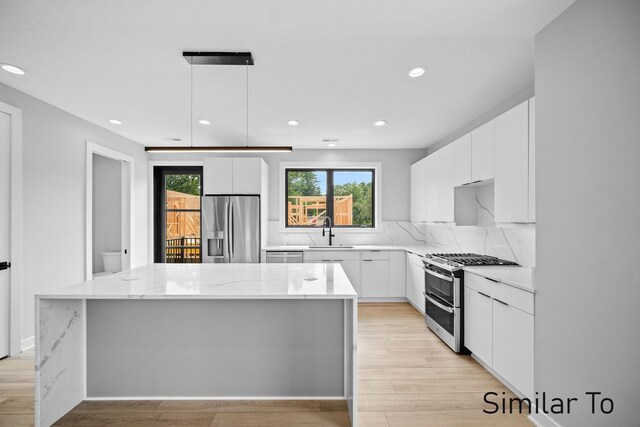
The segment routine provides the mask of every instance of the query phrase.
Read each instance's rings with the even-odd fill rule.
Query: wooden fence
[[[326,196],[288,196],[288,225],[320,225],[326,214]],[[352,225],[353,219],[353,195],[345,196],[334,196],[334,218],[332,218],[334,225]]]

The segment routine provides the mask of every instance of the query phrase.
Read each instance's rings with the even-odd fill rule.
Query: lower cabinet
[[[305,251],[304,262],[339,263],[354,287],[359,297],[370,298],[405,298],[405,258],[404,251],[366,250],[323,250],[321,251]]]
[[[530,398],[534,395],[533,380],[534,334],[533,294],[499,282],[495,282],[471,273],[465,273],[464,300],[464,338],[465,346],[496,373],[525,396]]]
[[[378,260],[362,259],[362,274],[361,278],[362,282],[360,297],[388,297],[390,293],[389,268],[389,260]]]
[[[425,279],[422,262],[419,256],[409,252],[406,252],[406,265],[405,272],[406,278],[406,297],[423,315],[425,311],[425,298],[423,294],[425,289]]]
[[[489,366],[493,364],[493,345],[492,341],[493,327],[493,317],[492,298],[466,286],[464,288],[464,342],[466,347]]]
[[[533,316],[514,307],[493,299],[493,317],[494,321],[493,332],[493,369],[497,372],[522,393],[530,398],[534,392],[533,388],[534,320]]]
[[[334,262],[336,262],[340,264],[344,270],[347,276],[352,284],[358,295],[360,295],[361,291],[361,275],[360,260],[338,260]]]

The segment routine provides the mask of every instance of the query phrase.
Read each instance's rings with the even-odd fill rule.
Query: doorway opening
[[[202,193],[202,167],[198,166],[155,166],[154,171],[154,263],[201,263],[201,230],[200,226],[201,212],[200,200]]]
[[[87,203],[86,210],[87,214],[86,247],[86,280],[130,269],[131,265],[131,222],[132,190],[133,182],[132,177],[133,161],[132,157],[92,143],[87,142]]]

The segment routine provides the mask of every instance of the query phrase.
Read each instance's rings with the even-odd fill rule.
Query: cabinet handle
[[[509,304],[500,300],[494,298],[494,301],[498,302],[504,305],[509,306]]]
[[[365,259],[361,261],[366,262],[370,262],[374,260],[369,259]]]
[[[490,298],[492,297],[482,292],[477,291],[479,292],[477,293],[485,297]]]
[[[345,261],[341,259],[338,259],[334,260],[334,262],[341,262]]]
[[[486,279],[495,283],[500,283],[500,281],[498,280],[486,277],[485,277]]]
[[[333,261],[328,259],[325,259],[321,260],[321,262],[331,262]]]

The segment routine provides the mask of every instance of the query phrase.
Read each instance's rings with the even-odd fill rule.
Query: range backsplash
[[[429,252],[472,252],[494,256],[516,262],[523,266],[530,267],[535,266],[535,226],[517,226],[506,228],[470,226],[456,226],[449,224],[413,224],[407,221],[382,221],[381,231],[377,233],[350,233],[334,229],[334,244],[357,245],[396,245],[425,246]],[[274,246],[287,245],[320,245],[328,243],[328,237],[322,237],[321,228],[312,229],[307,232],[281,233],[279,221],[269,221],[269,244]]]

